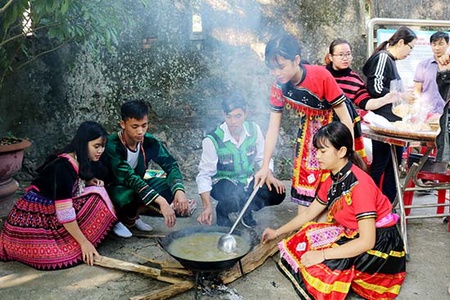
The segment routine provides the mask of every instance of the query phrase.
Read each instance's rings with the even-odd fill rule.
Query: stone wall
[[[75,47],[67,47],[36,62],[8,79],[0,95],[1,122],[0,135],[7,133],[33,140],[33,146],[27,151],[22,177],[27,177],[48,153],[68,142],[80,122],[90,119],[101,122],[111,132],[118,129],[118,108],[126,99],[139,98],[147,100],[151,107],[151,132],[162,139],[179,161],[186,179],[194,180],[201,151],[201,138],[221,121],[220,101],[232,91],[238,91],[246,97],[250,107],[250,119],[258,122],[265,132],[269,115],[268,98],[272,80],[263,58],[264,46],[275,34],[290,33],[298,37],[303,47],[303,58],[314,64],[321,64],[330,42],[336,37],[344,37],[353,45],[355,54],[354,67],[357,71],[365,60],[365,2],[355,0],[306,1],[268,0],[154,0],[149,7],[135,7],[134,30],[121,33],[119,45],[111,51],[104,51],[99,57]],[[284,179],[289,178],[297,123],[294,115],[286,111],[276,155],[277,172]],[[380,18],[394,11],[387,9],[388,1],[374,1],[366,6]],[[192,35],[190,28],[193,13],[201,13],[203,24],[203,34]],[[422,5],[424,1],[415,1],[414,8]],[[412,18],[417,9],[409,9]],[[405,15],[410,15],[405,7]]]
[[[400,1],[378,0],[367,1],[371,12],[372,17],[386,18],[409,19],[443,20],[450,20],[450,2],[445,0],[416,0]]]

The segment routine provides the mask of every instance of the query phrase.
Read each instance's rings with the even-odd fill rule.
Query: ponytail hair
[[[368,168],[366,164],[360,156],[353,149],[353,138],[351,133],[347,126],[342,123],[338,121],[334,121],[319,129],[317,133],[313,136],[313,144],[315,148],[319,149],[324,147],[327,141],[336,149],[338,150],[344,147],[347,149],[345,157],[354,164],[367,173],[368,173]]]
[[[369,173],[369,169],[367,165],[361,157],[356,151],[352,150],[351,152],[351,156],[349,158],[350,161],[364,171],[364,172]]]
[[[405,26],[402,26],[391,36],[389,40],[383,42],[374,50],[373,54],[374,54],[382,50],[386,49],[387,45],[392,46],[396,45],[400,40],[403,40],[405,44],[407,44],[416,39],[417,39],[417,35],[409,28]]]

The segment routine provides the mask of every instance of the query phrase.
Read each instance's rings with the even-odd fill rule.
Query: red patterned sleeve
[[[276,112],[282,112],[284,108],[285,103],[283,99],[284,98],[281,87],[277,82],[274,82],[271,89],[270,98],[270,103],[271,111]]]
[[[57,219],[61,224],[68,223],[76,220],[76,213],[74,208],[73,205],[72,199],[66,199],[62,200],[56,200],[55,203],[55,211]]]

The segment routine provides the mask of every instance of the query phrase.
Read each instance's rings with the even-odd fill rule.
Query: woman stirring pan
[[[314,136],[313,143],[317,151],[317,159],[322,169],[330,170],[331,176],[320,186],[314,201],[307,209],[299,213],[290,221],[276,230],[269,228],[265,229],[262,235],[262,242],[266,243],[283,234],[298,230],[298,232],[279,243],[281,257],[278,263],[279,269],[292,283],[300,299],[323,299],[344,300],[351,289],[365,299],[395,299],[405,278],[405,255],[403,242],[395,225],[399,217],[392,213],[392,205],[375,184],[368,174],[360,168],[365,166],[363,161],[353,149],[352,135],[346,126],[339,122],[333,122],[320,129]],[[327,214],[327,223],[311,222],[325,210]]]
[[[298,210],[304,210],[313,200],[318,186],[325,176],[318,166],[315,156],[315,150],[312,145],[312,137],[317,130],[338,117],[340,121],[353,131],[353,123],[345,103],[346,97],[333,78],[323,67],[303,64],[301,60],[301,49],[297,40],[292,35],[279,35],[267,43],[265,50],[265,62],[276,79],[271,89],[270,102],[271,110],[265,145],[263,163],[260,170],[255,175],[255,184],[261,186],[265,183],[271,187],[272,179],[269,170],[269,164],[277,142],[284,108],[293,109],[298,116],[298,128],[293,165],[291,200],[298,204]]]

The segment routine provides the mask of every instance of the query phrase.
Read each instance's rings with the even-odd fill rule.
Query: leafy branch
[[[0,8],[0,15],[4,13],[8,8],[15,0],[9,0],[4,6]]]
[[[19,33],[21,34],[18,34],[2,41],[0,43],[0,47],[2,47],[6,44],[11,42],[17,39],[23,38],[24,37],[24,33]],[[35,33],[41,30],[43,30],[47,29],[51,27],[57,26],[60,24],[50,24],[52,25],[48,25],[37,27],[38,28],[33,28],[33,32]]]
[[[37,59],[66,45],[71,44],[87,47],[90,51],[99,51],[103,48],[109,49],[118,43],[118,34],[126,28],[126,22],[130,20],[130,9],[141,4],[146,6],[150,0],[113,0],[109,1],[89,0],[61,0],[57,1],[41,0],[0,0],[0,87],[8,75],[28,65]],[[32,22],[31,35],[27,36],[23,31],[24,12],[28,14]]]
[[[56,46],[55,47],[39,53],[34,56],[27,61],[20,65],[16,67],[16,70],[19,70],[27,65],[40,57],[45,55],[51,52],[55,51],[60,48],[66,45],[69,41],[67,41],[65,42],[60,44]]]

